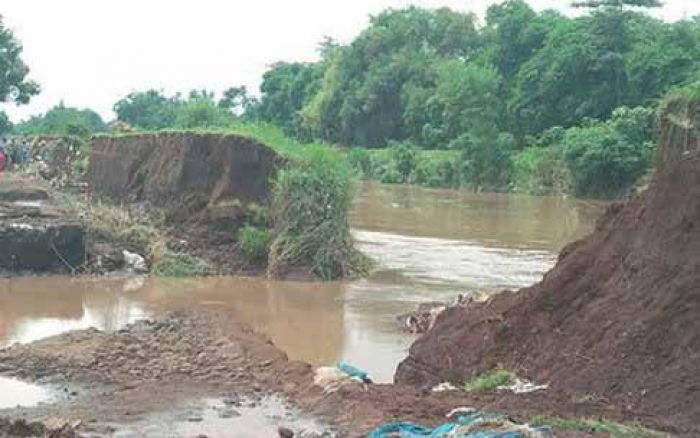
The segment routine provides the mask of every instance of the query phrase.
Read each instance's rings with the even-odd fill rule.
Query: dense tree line
[[[460,176],[452,184],[499,189],[516,187],[515,166],[527,158],[556,157],[562,168],[556,171],[568,180],[556,183],[583,195],[616,195],[629,188],[648,164],[651,130],[641,129],[649,136],[629,143],[622,136],[612,134],[608,121],[619,108],[653,107],[655,101],[672,87],[698,78],[698,61],[700,57],[700,19],[668,23],[652,18],[639,8],[660,6],[656,0],[600,0],[575,3],[589,12],[573,19],[552,11],[535,12],[524,0],[509,0],[488,8],[483,27],[478,25],[476,17],[446,9],[428,10],[413,7],[386,11],[372,18],[368,28],[347,46],[326,44],[322,59],[316,63],[280,63],[272,67],[263,78],[258,118],[281,125],[288,134],[304,139],[316,138],[341,145],[381,148],[399,141],[418,148],[455,150],[458,157],[450,174]],[[565,133],[554,143],[543,145],[542,138],[553,131]],[[400,179],[401,172],[388,173],[387,180]],[[580,155],[590,162],[585,166],[572,157]],[[531,181],[526,185],[542,187],[547,181]],[[547,149],[536,153],[528,148]],[[440,162],[432,167],[446,169]],[[595,163],[600,169],[587,169]],[[594,174],[597,181],[587,181]]]
[[[489,7],[482,23],[473,15],[447,9],[389,9],[371,18],[369,25],[346,46],[327,39],[320,44],[320,61],[311,63],[277,62],[263,76],[259,96],[253,98],[244,87],[232,87],[219,96],[203,89],[169,96],[156,89],[132,93],[114,104],[117,120],[136,130],[223,128],[247,122],[266,122],[280,127],[288,135],[305,142],[317,140],[349,148],[349,157],[363,175],[389,182],[405,182],[436,186],[467,186],[480,189],[517,190],[540,193],[562,191],[587,196],[615,196],[625,193],[644,176],[652,158],[654,103],[671,88],[700,79],[700,18],[669,23],[650,17],[645,8],[661,6],[658,0],[586,0],[572,3],[587,12],[573,19],[551,10],[536,12],[523,0],[507,0]],[[14,128],[19,133],[81,133],[105,130],[105,124],[94,112],[59,106]],[[1,66],[0,100],[27,101],[39,88],[25,77],[27,71],[19,59],[20,45],[0,26],[0,40],[15,57]],[[0,129],[9,123],[0,113]]]

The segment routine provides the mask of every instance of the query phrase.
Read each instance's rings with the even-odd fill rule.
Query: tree
[[[11,31],[5,26],[1,16],[0,17],[0,63],[0,102],[4,103],[9,102],[13,102],[19,104],[24,104],[28,103],[31,97],[39,93],[40,89],[37,83],[26,78],[30,70],[21,59],[22,47]]]
[[[238,87],[231,87],[224,91],[222,98],[218,101],[218,106],[228,110],[238,116],[253,118],[256,110],[257,100],[249,95],[245,86],[240,86]]]
[[[232,125],[233,119],[229,111],[216,103],[214,99],[214,94],[205,90],[194,90],[190,92],[188,100],[184,101],[178,108],[177,115],[173,125],[178,128],[188,129],[199,128],[224,127]]]
[[[38,135],[42,134],[88,136],[94,133],[103,131],[107,128],[99,114],[90,109],[80,109],[71,107],[67,107],[61,102],[56,106],[47,111],[45,114],[31,117],[30,119],[15,126],[14,130],[19,133],[25,135]]]
[[[664,4],[659,0],[585,0],[583,1],[573,1],[572,6],[580,8],[593,8],[610,7],[621,8],[626,6],[652,8],[653,7],[660,7]]]
[[[284,129],[286,133],[300,137],[306,137],[304,130],[301,125],[300,112],[318,90],[323,73],[324,66],[320,63],[287,63],[282,62],[274,64],[263,76],[263,80],[260,89],[262,95],[260,103],[256,108],[258,117],[265,121],[276,123]]]
[[[145,129],[160,129],[173,126],[177,117],[178,112],[183,103],[179,95],[172,97],[167,97],[160,91],[152,89],[144,92],[134,92],[121,99],[115,103],[114,108],[118,120],[133,126]]]
[[[11,131],[13,126],[9,118],[5,112],[4,111],[0,111],[0,135],[4,135]]]

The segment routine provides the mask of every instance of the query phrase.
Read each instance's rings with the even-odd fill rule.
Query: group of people
[[[9,165],[20,166],[27,162],[29,157],[29,148],[25,139],[20,142],[21,143],[13,144],[7,138],[3,137],[0,140],[0,172],[4,171]]]

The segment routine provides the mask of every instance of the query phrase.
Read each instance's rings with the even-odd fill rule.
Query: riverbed
[[[453,300],[457,294],[478,290],[515,289],[536,282],[555,262],[557,252],[567,243],[589,232],[603,207],[598,203],[559,197],[538,197],[508,194],[485,194],[366,183],[361,186],[351,218],[354,234],[361,250],[377,261],[377,270],[368,278],[349,282],[313,283],[274,281],[259,278],[219,277],[196,279],[31,277],[0,280],[0,346],[29,342],[71,330],[93,327],[104,330],[116,330],[133,321],[157,316],[171,310],[198,308],[213,308],[230,312],[265,333],[292,358],[320,365],[345,360],[366,370],[379,382],[391,382],[396,365],[405,355],[413,337],[400,331],[396,319],[397,315],[414,309],[420,302]]]

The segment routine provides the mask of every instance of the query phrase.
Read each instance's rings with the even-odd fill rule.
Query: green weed
[[[238,235],[238,242],[240,247],[243,252],[249,259],[257,261],[263,260],[267,257],[269,244],[271,238],[271,234],[269,230],[262,229],[248,225],[239,230]]]
[[[620,423],[603,419],[600,420],[579,418],[575,419],[565,419],[557,417],[540,416],[532,419],[531,424],[535,426],[549,426],[554,429],[576,431],[591,433],[604,433],[613,438],[659,438],[669,436],[666,434],[648,429],[638,425],[627,425]]]
[[[512,384],[516,378],[515,374],[507,370],[500,368],[488,373],[480,375],[467,382],[465,386],[468,391],[482,393],[494,391],[499,386]]]

